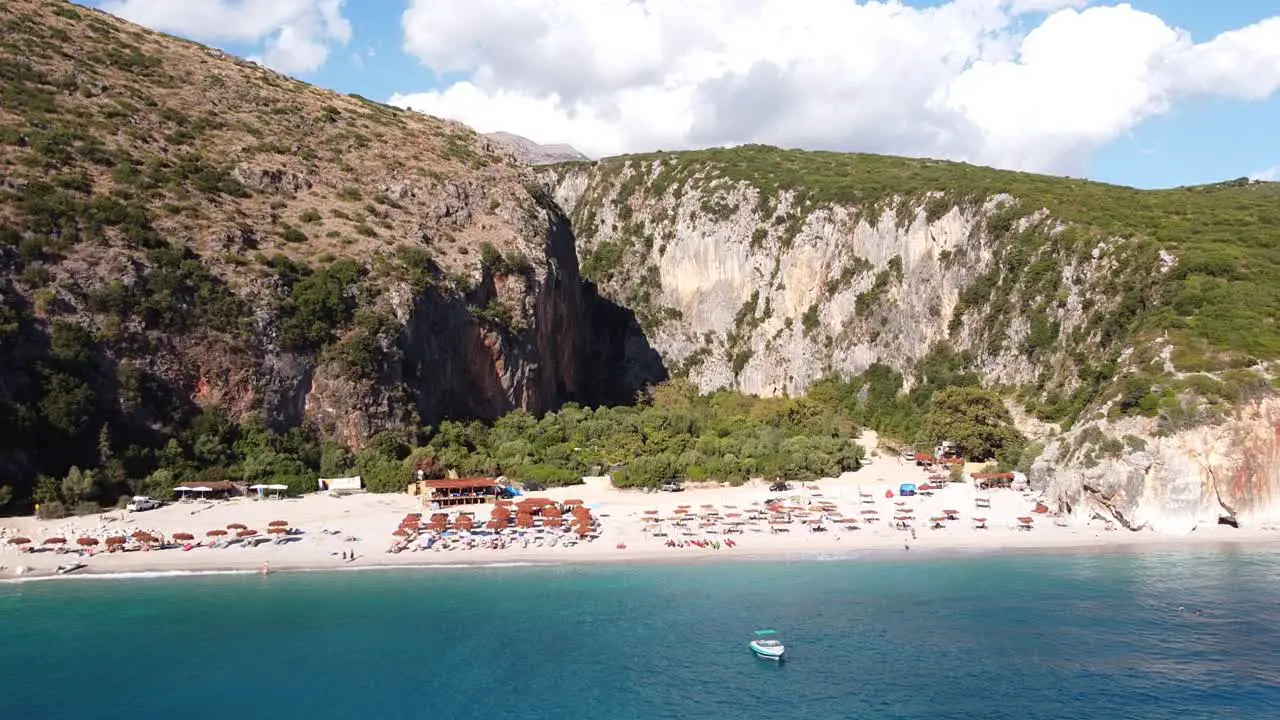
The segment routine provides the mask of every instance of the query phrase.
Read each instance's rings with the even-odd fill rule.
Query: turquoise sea
[[[1280,718],[1280,553],[1226,549],[1217,551],[1092,554],[888,556],[836,561],[750,561],[664,565],[469,568],[137,579],[88,578],[0,585],[0,716],[7,718],[183,718],[187,720],[242,718],[698,718],[1093,719]],[[759,627],[777,629],[790,657],[781,665],[754,658],[745,645]]]

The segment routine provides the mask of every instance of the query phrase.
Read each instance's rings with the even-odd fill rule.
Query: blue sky
[[[136,21],[254,58],[321,86],[454,117],[486,131],[505,128],[543,142],[569,142],[592,154],[753,141],[785,145],[945,157],[1147,187],[1213,182],[1280,168],[1280,19],[1266,27],[1255,25],[1280,13],[1277,0],[1131,0],[1132,12],[1122,12],[1117,3],[1062,0],[1008,0],[1050,9],[1016,14],[1001,6],[1009,22],[993,26],[990,12],[940,17],[862,7],[850,14],[834,0],[752,0],[757,6],[785,8],[787,21],[801,26],[793,40],[773,31],[778,17],[751,20],[729,0],[709,0],[724,13],[707,24],[671,0],[648,0],[666,20],[648,27],[619,0],[532,0],[533,20],[496,0],[97,0],[93,3]],[[979,42],[989,49],[1011,41],[1011,58],[983,53],[982,60],[1014,60],[1027,32],[1036,39],[1043,75],[1012,67],[964,75],[952,60]],[[1173,44],[1166,26],[1187,31],[1198,44],[1223,32],[1256,26],[1252,65],[1221,67],[1223,59],[1240,60],[1239,46],[1195,50]],[[716,73],[688,81],[707,62],[696,52],[717,45],[722,35],[740,38],[717,49],[720,63],[739,68],[730,80]],[[908,6],[958,13],[957,2],[996,7],[998,0],[917,0]],[[1159,74],[1134,69],[1133,45],[1176,68]],[[666,64],[636,37],[692,46]],[[823,30],[841,24],[859,52],[847,52]],[[1219,91],[1256,74],[1251,87]]]

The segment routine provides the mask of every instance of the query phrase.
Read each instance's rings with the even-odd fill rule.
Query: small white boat
[[[765,637],[776,634],[776,631],[770,630],[760,630],[755,632],[759,637],[749,643],[750,649],[760,658],[776,660],[782,660],[785,652],[785,647],[780,641]]]

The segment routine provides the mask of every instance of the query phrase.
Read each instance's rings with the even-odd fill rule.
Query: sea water
[[[366,571],[141,579],[76,578],[0,586],[0,718],[183,718],[187,720],[242,718],[700,718],[1093,719],[1280,718],[1280,554],[1223,548],[1216,551],[907,557],[825,562],[737,562]],[[789,648],[782,664],[755,658],[746,646],[757,629],[774,629]]]

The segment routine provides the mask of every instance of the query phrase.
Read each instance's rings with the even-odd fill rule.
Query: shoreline
[[[760,547],[747,550],[683,550],[659,547],[590,554],[563,553],[553,557],[541,552],[491,551],[374,556],[367,562],[325,564],[302,561],[279,561],[270,563],[269,575],[297,575],[314,573],[415,572],[498,569],[643,565],[647,566],[773,562],[908,562],[963,557],[1087,556],[1142,553],[1244,550],[1248,552],[1280,551],[1280,534],[1247,533],[1239,537],[1219,534],[1175,537],[1133,533],[1133,537],[1083,538],[1046,538],[1042,541],[1004,544],[976,543],[916,544],[908,552],[899,544],[884,543],[835,545],[826,543],[807,547]],[[0,586],[50,581],[97,580],[133,580],[262,575],[260,560],[245,558],[245,562],[195,563],[179,567],[161,567],[131,563],[123,567],[88,566],[71,574],[59,575],[49,571],[38,571],[15,577],[0,578]]]
[[[863,470],[773,491],[761,480],[738,486],[690,487],[679,493],[644,493],[612,487],[607,478],[585,478],[583,484],[537,492],[544,505],[586,505],[593,519],[590,536],[572,537],[560,523],[543,518],[517,529],[507,520],[499,541],[489,530],[458,530],[458,511],[469,513],[476,528],[484,527],[495,505],[468,505],[451,512],[449,533],[424,532],[420,523],[410,538],[401,528],[406,517],[431,516],[422,498],[401,494],[308,495],[290,499],[175,502],[155,510],[60,519],[13,518],[0,525],[0,583],[84,577],[140,578],[238,574],[403,570],[770,561],[885,561],[1001,554],[1080,554],[1220,549],[1242,547],[1280,550],[1280,525],[1237,528],[1206,521],[1186,536],[1127,530],[1105,520],[1049,514],[1041,496],[1027,489],[982,489],[969,482],[930,484],[941,478],[897,457],[882,457]],[[51,544],[105,546],[108,538],[151,537],[185,540],[191,548],[156,549],[140,542],[128,543],[127,552],[61,553],[47,549]],[[293,529],[280,541],[245,547],[238,538],[224,543],[230,531],[261,539],[281,526]],[[86,566],[68,575],[54,574],[58,565],[83,562]],[[22,552],[7,543],[23,537],[39,552]],[[903,484],[917,484],[920,494],[899,495]]]

